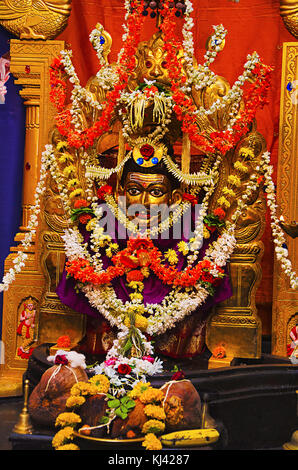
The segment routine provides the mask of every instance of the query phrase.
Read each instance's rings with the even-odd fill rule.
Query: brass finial
[[[22,411],[19,416],[19,418],[18,422],[13,429],[14,432],[20,434],[31,434],[33,430],[30,420],[28,409],[29,387],[29,381],[30,380],[26,379],[24,385],[24,403]]]

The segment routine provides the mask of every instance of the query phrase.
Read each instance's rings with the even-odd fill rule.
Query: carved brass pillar
[[[293,42],[283,43],[283,54],[280,111],[280,130],[276,195],[279,214],[283,216],[286,222],[298,221],[298,176],[297,167],[298,145],[298,94],[297,90],[298,82],[298,42]],[[298,324],[298,292],[291,289],[287,277],[281,270],[279,261],[275,261],[274,268],[273,301],[272,332],[272,353],[276,355],[287,356],[287,344],[291,342],[289,334],[292,328]],[[285,235],[289,254],[295,272],[298,273],[297,240]]]
[[[237,224],[235,233],[237,242],[236,248],[230,259],[229,267],[233,296],[217,306],[209,321],[206,336],[206,342],[209,349],[212,353],[219,347],[224,351],[224,357],[218,359],[212,356],[209,361],[209,368],[229,366],[234,357],[247,358],[259,358],[261,354],[262,328],[261,321],[258,316],[255,300],[256,291],[261,281],[262,273],[260,262],[263,255],[264,248],[261,240],[265,227],[265,220],[266,204],[263,191],[258,188],[246,202],[246,206]],[[225,171],[221,175],[220,190],[233,166],[233,162],[242,158],[242,149],[250,149],[251,156],[246,163],[249,168],[249,174],[253,172],[258,165],[261,157],[266,148],[266,141],[262,135],[253,129],[240,143],[233,153],[226,158],[225,165]],[[241,193],[241,188],[239,188],[239,196]],[[245,176],[242,183],[245,184]]]

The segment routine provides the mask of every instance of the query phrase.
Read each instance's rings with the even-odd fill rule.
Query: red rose
[[[184,375],[183,371],[178,371],[176,372],[175,372],[171,378],[171,380],[183,380],[185,377],[185,373]]]
[[[130,374],[131,370],[132,370],[130,366],[127,364],[120,364],[117,369],[118,373],[122,375],[126,375]]]
[[[184,193],[183,196],[183,200],[185,200],[189,202],[193,205],[197,204],[198,202],[197,198],[193,195],[186,193]]]
[[[154,153],[154,148],[150,145],[149,144],[145,144],[140,148],[140,152],[142,156],[143,156],[145,160],[149,160]]]
[[[58,365],[66,365],[68,364],[68,360],[66,356],[64,355],[57,355],[55,358],[55,364]]]
[[[206,224],[206,228],[212,233],[216,230],[216,226],[210,226]]]

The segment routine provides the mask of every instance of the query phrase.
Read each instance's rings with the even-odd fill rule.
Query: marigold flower
[[[166,259],[167,259],[170,264],[175,264],[177,263],[179,259],[175,250],[174,249],[170,249],[166,251],[164,255]]]
[[[90,383],[86,382],[78,382],[72,386],[70,393],[73,396],[77,396],[84,395],[82,396],[90,395],[94,395],[98,393],[97,388],[96,386]]]
[[[55,422],[55,426],[65,427],[66,426],[74,426],[79,423],[81,422],[81,420],[80,416],[75,413],[71,412],[65,412],[58,415]]]
[[[133,281],[138,282],[142,282],[144,278],[144,274],[139,270],[132,270],[128,272],[126,276],[128,282],[132,282]]]
[[[89,205],[88,201],[85,199],[79,199],[74,202],[74,208],[77,208],[88,207]]]
[[[162,421],[163,420],[165,420],[166,416],[164,410],[161,406],[153,405],[154,404],[149,404],[145,406],[144,411],[144,412],[148,417]]]
[[[71,396],[67,399],[66,403],[66,407],[69,408],[73,408],[80,407],[85,402],[85,398],[82,396]]]
[[[70,347],[71,341],[69,336],[67,335],[63,335],[65,336],[60,336],[57,341],[57,346],[59,349],[68,348]]]
[[[143,331],[146,330],[146,329],[148,325],[148,321],[144,316],[137,314],[135,316],[135,327]],[[131,325],[129,317],[126,317],[124,321],[125,326],[126,326],[129,328]]]
[[[145,404],[154,403],[158,403],[163,401],[164,397],[162,390],[151,387],[144,391],[142,395],[140,397],[141,402]]]
[[[186,255],[189,253],[189,249],[188,244],[184,241],[180,241],[177,246],[179,251],[185,256]]]
[[[96,386],[98,390],[99,393],[108,393],[110,385],[110,382],[108,378],[103,374],[97,374],[89,379],[89,382]]]
[[[146,448],[146,450],[161,450],[162,448],[162,444],[160,440],[152,433],[147,433],[149,434],[146,434],[145,438],[142,444],[142,446]]]
[[[224,219],[226,214],[224,210],[221,208],[219,207],[215,209],[213,213],[216,216],[221,220],[223,220]]]
[[[75,450],[80,450],[80,448],[76,445],[72,443],[69,444],[66,444],[62,446],[58,446],[60,447],[56,448],[56,450],[69,451],[73,451],[71,450],[77,451]]]
[[[74,434],[74,432],[73,427],[69,426],[58,431],[53,438],[52,442],[52,446],[55,448],[57,448],[65,444],[69,441],[73,440]]]
[[[162,433],[165,429],[165,423],[161,421],[155,419],[151,419],[147,421],[146,421],[143,426],[142,429],[142,433],[145,434],[149,433],[158,434]]]
[[[144,392],[150,388],[151,388],[151,386],[150,382],[145,382],[139,381],[133,388],[129,393],[130,398],[135,399],[139,398]]]

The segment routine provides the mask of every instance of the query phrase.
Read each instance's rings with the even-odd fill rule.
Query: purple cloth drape
[[[66,305],[76,311],[97,318],[101,315],[99,312],[89,304],[87,299],[83,293],[77,293],[74,288],[76,281],[72,278],[67,278],[65,270],[56,291],[61,301]],[[166,285],[152,273],[148,278],[143,281],[144,285],[144,289],[142,293],[144,298],[144,304],[161,302],[164,298],[171,290],[171,286]],[[216,289],[214,296],[209,296],[203,306],[198,309],[195,313],[201,312],[203,316],[216,304],[225,300],[232,295],[232,290],[228,274],[225,277]],[[189,234],[186,227],[180,240],[172,237],[175,229],[172,227],[169,232],[170,238],[166,239],[159,236],[153,243],[163,252],[171,248],[176,249],[178,244],[181,240],[189,240]],[[116,295],[124,302],[130,299],[128,295],[132,292],[127,286],[127,282],[124,275],[123,277],[115,279],[112,282]],[[115,233],[111,234],[113,241],[118,243],[121,249],[125,248],[127,239],[119,239],[116,234],[122,232],[123,227],[115,223]],[[186,261],[184,256],[177,250],[176,250],[179,261],[176,266],[179,271],[184,268]],[[198,259],[202,259],[209,244],[213,237],[204,241]],[[111,264],[111,260],[102,252],[103,267],[106,269]],[[80,229],[86,243],[89,241],[90,234],[85,229],[83,225]],[[194,228],[194,219],[192,214],[191,216],[189,230]],[[111,213],[108,217],[113,217]]]

